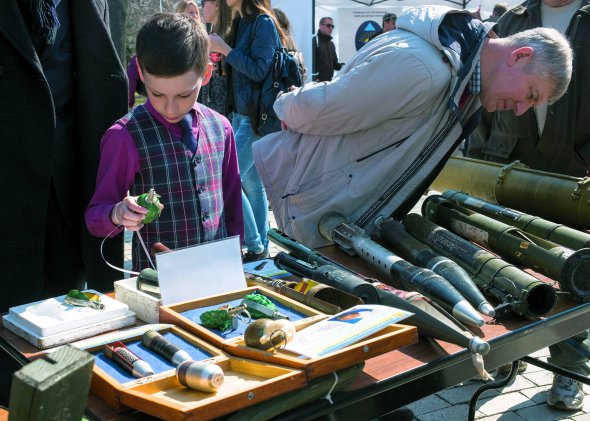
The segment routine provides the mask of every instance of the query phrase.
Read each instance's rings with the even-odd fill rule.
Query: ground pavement
[[[481,395],[477,406],[476,417],[477,421],[548,421],[561,420],[590,421],[590,387],[584,386],[586,398],[582,410],[578,411],[562,411],[554,409],[546,405],[546,397],[552,382],[553,374],[545,370],[529,365],[524,373],[517,376],[515,382],[511,385],[499,390],[488,391]],[[457,421],[466,420],[468,416],[468,405],[474,391],[484,383],[476,381],[469,381],[412,403],[409,407],[413,410],[418,421]],[[131,251],[130,245],[131,237],[130,233],[126,232],[125,253],[125,262],[126,268],[130,269]],[[530,356],[546,361],[550,351],[545,348]],[[282,249],[271,243],[270,252],[272,257]],[[276,227],[273,213],[269,212],[271,227]],[[419,205],[412,210],[419,213]]]

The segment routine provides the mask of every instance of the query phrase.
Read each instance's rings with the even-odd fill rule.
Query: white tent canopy
[[[321,17],[328,16],[333,18],[336,26],[332,35],[335,43],[340,61],[344,62],[356,51],[355,44],[355,37],[361,24],[369,22],[376,22],[379,26],[381,22],[381,17],[385,12],[401,13],[404,7],[434,4],[461,9],[465,8],[474,11],[479,8],[482,18],[486,18],[490,16],[495,4],[506,0],[382,0],[271,0],[272,6],[280,8],[287,14],[293,28],[293,34],[299,49],[303,52],[306,65],[311,69],[312,57],[311,53],[313,36],[317,28]],[[507,0],[508,6],[512,7],[521,3],[521,0]]]

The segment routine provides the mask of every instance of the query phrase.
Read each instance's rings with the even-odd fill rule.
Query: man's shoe
[[[243,259],[243,263],[247,263],[264,259],[269,258],[270,254],[268,250],[266,249],[259,253],[257,253],[250,251],[248,251],[244,254]]]
[[[577,410],[582,409],[584,397],[583,387],[582,383],[561,375],[554,375],[553,383],[547,398],[547,404],[553,407],[566,410]]]
[[[414,420],[414,414],[412,410],[407,407],[402,407],[388,414],[378,418],[379,421],[410,421]]]
[[[498,376],[503,377],[507,377],[510,372],[512,367],[512,363],[508,363],[508,364],[503,365],[492,371],[493,378]],[[519,360],[518,367],[518,374],[521,374],[527,369],[528,365],[526,362],[522,361]]]

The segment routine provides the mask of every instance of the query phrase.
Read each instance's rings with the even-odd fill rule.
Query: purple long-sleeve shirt
[[[122,227],[116,230],[110,218],[112,208],[125,197],[132,186],[136,175],[139,171],[139,154],[133,137],[122,123],[118,122],[109,128],[101,141],[100,150],[101,154],[96,184],[96,190],[86,210],[85,219],[88,230],[92,235],[103,237],[109,235],[113,236],[123,231]],[[225,143],[225,152],[223,160],[223,174],[222,189],[225,223],[228,236],[239,235],[242,242],[244,235],[244,226],[242,209],[241,186],[237,156],[233,131],[228,121],[224,117]],[[155,110],[148,100],[144,106],[155,119],[171,132],[173,137],[180,139],[182,135],[182,129],[178,123],[169,123]],[[199,134],[199,118],[193,118],[193,131],[202,139],[206,136],[205,132]],[[194,105],[195,115],[201,117],[196,104]]]

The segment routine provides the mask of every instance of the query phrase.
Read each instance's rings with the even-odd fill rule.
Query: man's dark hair
[[[328,19],[333,21],[333,18],[329,17],[322,17],[319,22],[320,26],[321,24],[325,24],[326,20],[328,20]]]
[[[384,23],[385,22],[396,22],[397,18],[396,14],[392,13],[385,13],[382,19]]]
[[[160,13],[154,15],[149,21],[142,26],[138,33],[136,41],[136,49],[138,61],[142,71],[158,77],[171,77],[178,76],[193,70],[199,77],[204,74],[209,58],[209,39],[203,24],[185,15],[176,13]]]

